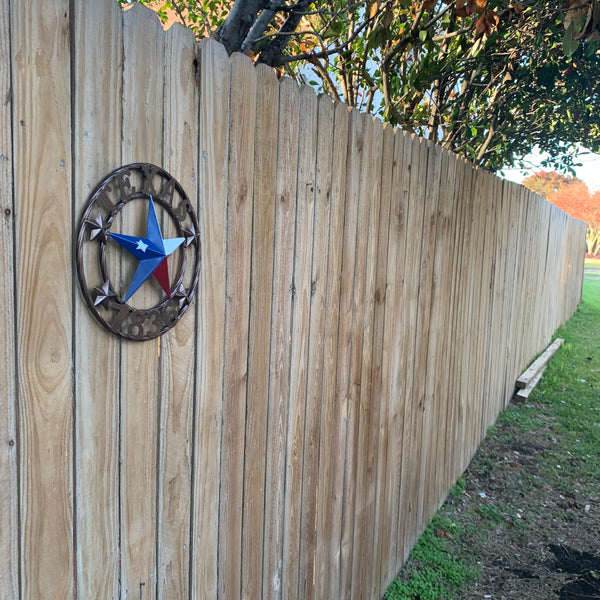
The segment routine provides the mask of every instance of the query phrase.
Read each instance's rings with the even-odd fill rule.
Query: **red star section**
[[[171,298],[170,283],[168,270],[167,257],[165,257],[163,261],[156,268],[153,273],[153,275],[167,295],[169,299]]]

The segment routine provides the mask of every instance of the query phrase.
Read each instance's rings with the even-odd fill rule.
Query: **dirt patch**
[[[560,442],[549,428],[539,427],[531,432],[509,423],[497,426],[494,434],[485,441],[464,476],[464,491],[448,499],[443,510],[445,517],[459,524],[465,533],[451,543],[451,550],[461,557],[476,557],[482,572],[477,582],[459,596],[466,600],[486,598],[501,600],[600,600],[600,499],[597,482],[587,482],[563,477],[565,471],[577,469],[577,458],[558,451]]]

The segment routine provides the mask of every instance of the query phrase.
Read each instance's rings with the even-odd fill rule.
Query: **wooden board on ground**
[[[526,388],[518,389],[515,395],[515,399],[518,401],[523,401],[527,400],[529,396],[541,379],[548,365],[544,365],[529,382]]]
[[[553,355],[560,347],[565,340],[561,338],[557,338],[553,343],[549,345],[545,351],[516,379],[516,387],[520,389],[526,388],[540,370],[550,359]]]

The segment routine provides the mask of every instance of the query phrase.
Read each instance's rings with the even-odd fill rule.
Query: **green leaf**
[[[419,33],[419,39],[424,43],[427,38],[428,33],[427,30],[421,30]]]
[[[567,29],[564,36],[563,41],[563,50],[565,55],[569,58],[574,54],[577,49],[579,45],[579,41],[574,39],[575,29],[574,23],[571,23]]]

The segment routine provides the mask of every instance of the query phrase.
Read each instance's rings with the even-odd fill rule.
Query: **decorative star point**
[[[85,223],[89,230],[90,241],[98,237],[100,240],[105,241],[108,235],[107,230],[107,225],[104,221],[101,214],[99,214],[93,219],[87,219]]]
[[[111,299],[117,299],[118,297],[117,293],[113,289],[110,281],[106,281],[100,286],[95,286],[94,291],[96,295],[94,302],[94,306],[103,306],[104,308],[108,308],[108,305]]]

